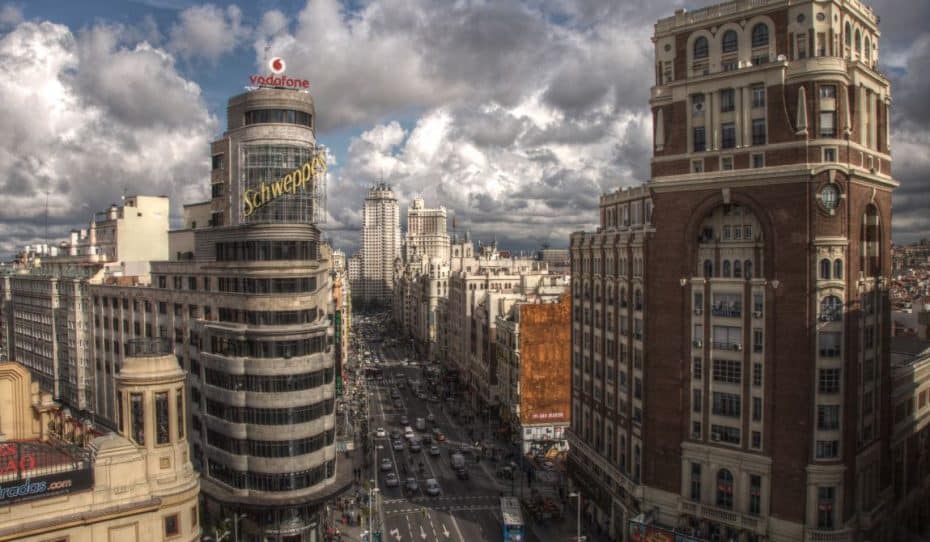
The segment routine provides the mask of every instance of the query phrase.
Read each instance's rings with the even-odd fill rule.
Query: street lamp
[[[577,503],[577,535],[576,542],[581,542],[584,540],[581,535],[581,496],[580,492],[573,492],[569,493],[569,497],[576,497],[578,502]]]

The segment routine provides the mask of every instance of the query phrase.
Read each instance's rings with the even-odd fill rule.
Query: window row
[[[264,294],[277,293],[309,293],[317,290],[316,277],[276,278],[225,277],[219,277],[218,282],[219,292]]]
[[[210,477],[238,489],[246,489],[271,492],[300,490],[318,484],[331,477],[335,474],[335,462],[331,460],[315,468],[304,471],[292,473],[272,474],[249,471],[238,471],[210,458],[208,465]]]
[[[293,340],[263,340],[240,338],[235,338],[223,336],[211,336],[210,353],[227,356],[261,358],[289,358],[297,356],[305,356],[324,352],[326,348],[326,337],[318,336]]]
[[[334,372],[332,368],[328,368],[306,373],[282,375],[235,375],[209,368],[205,368],[205,380],[208,385],[230,390],[269,393],[298,391],[315,388],[333,382]]]
[[[264,123],[280,123],[297,124],[312,127],[312,117],[310,113],[301,111],[282,109],[260,109],[245,112],[245,125]]]
[[[208,444],[232,454],[276,458],[301,456],[315,452],[326,446],[332,445],[334,440],[334,430],[331,429],[320,434],[301,439],[282,441],[266,441],[247,439],[237,439],[209,429],[207,435]]]
[[[759,23],[754,25],[751,31],[751,48],[766,47],[769,43],[769,27],[764,23]],[[723,33],[720,41],[721,53],[725,54],[738,53],[739,47],[739,34],[734,30],[728,30]],[[692,45],[692,59],[696,61],[707,59],[709,56],[709,41],[706,37],[702,36],[696,39]]]
[[[220,307],[218,311],[219,321],[224,322],[242,323],[252,325],[285,325],[306,324],[313,323],[323,314],[317,309],[287,311],[255,311]]]
[[[318,258],[318,244],[311,241],[277,241],[256,240],[250,241],[216,242],[216,261],[267,261],[290,260],[314,260]]]
[[[739,260],[723,260],[715,273],[714,263],[709,259],[704,261],[703,266],[703,278],[719,277],[726,278],[739,278],[752,279],[754,276],[752,261],[748,259],[742,262]]]
[[[233,423],[261,425],[290,425],[310,422],[333,413],[334,404],[332,399],[325,400],[314,404],[285,408],[263,408],[231,406],[212,399],[206,399],[206,410],[209,415]]]

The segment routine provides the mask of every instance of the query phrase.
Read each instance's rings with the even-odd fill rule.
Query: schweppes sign
[[[318,149],[308,161],[280,179],[270,182],[262,182],[257,189],[246,189],[242,195],[244,217],[248,217],[261,208],[282,196],[295,193],[299,190],[316,189],[311,181],[326,172],[326,162],[325,153]]]

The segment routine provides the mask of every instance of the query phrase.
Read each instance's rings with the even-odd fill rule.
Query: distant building
[[[167,346],[156,351],[145,345],[138,353],[127,356],[118,384],[121,414],[118,433],[101,435],[73,418],[32,382],[29,371],[15,362],[0,363],[0,396],[7,401],[0,411],[0,426],[5,440],[0,446],[0,462],[16,466],[5,470],[2,478],[4,514],[0,514],[0,539],[32,542],[65,540],[72,542],[118,541],[122,542],[199,541],[202,533],[199,506],[199,476],[190,464],[185,421],[186,413],[185,374]]]
[[[426,208],[423,198],[418,197],[413,200],[408,210],[406,235],[404,239],[403,262],[407,264],[418,261],[422,258],[426,260],[438,259],[446,263],[449,258],[450,240],[447,230],[447,215],[445,207],[441,207],[433,209]]]
[[[401,255],[401,242],[399,212],[397,201],[391,186],[381,183],[368,191],[363,210],[361,238],[361,275],[358,283],[352,286],[353,293],[366,303],[390,304],[391,300],[395,262]]]

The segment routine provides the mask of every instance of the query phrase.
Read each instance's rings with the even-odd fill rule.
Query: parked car
[[[441,491],[440,486],[437,480],[432,478],[426,480],[426,491],[428,495],[432,496],[436,496],[440,495]]]
[[[404,449],[404,443],[400,440],[398,439],[393,441],[392,446],[393,450],[396,451],[403,451]]]
[[[432,445],[429,449],[429,455],[434,456],[439,456],[440,454],[440,450],[438,446],[436,445]]]
[[[409,420],[407,416],[406,415],[402,415],[399,420],[399,422],[401,426],[405,426],[409,425]]]
[[[375,436],[379,438],[383,438],[386,437],[386,432],[384,428],[382,427],[378,427],[375,432]]]
[[[415,492],[419,490],[419,486],[416,478],[407,478],[405,485],[405,489],[410,492]]]
[[[394,472],[390,472],[384,476],[384,483],[386,487],[398,487],[399,483],[399,478]]]
[[[390,437],[392,440],[396,440],[401,438],[402,435],[399,429],[392,429],[390,432]]]
[[[383,459],[382,459],[380,467],[382,471],[389,471],[393,469],[393,464],[390,458],[385,458]]]

